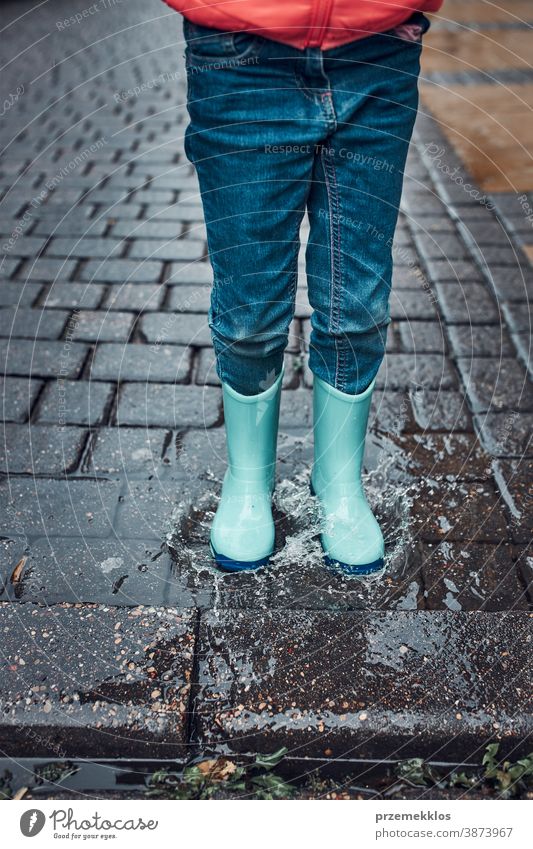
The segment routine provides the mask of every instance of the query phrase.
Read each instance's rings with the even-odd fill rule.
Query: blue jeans
[[[306,258],[309,303],[312,309],[309,365],[316,375],[343,392],[357,394],[365,390],[376,375],[384,355],[392,271],[392,242],[397,219],[406,156],[418,105],[418,78],[422,36],[430,22],[419,12],[409,22],[419,23],[420,37],[411,41],[394,29],[326,51],[315,48],[301,50],[251,34],[224,32],[184,22],[190,123],[185,138],[186,155],[197,169],[207,229],[209,256],[215,274],[209,318],[220,379],[242,394],[256,394],[271,386],[281,369],[295,304],[300,225],[307,210],[310,226]]]

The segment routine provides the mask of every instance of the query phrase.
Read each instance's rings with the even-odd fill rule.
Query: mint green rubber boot
[[[361,478],[366,432],[374,382],[360,395],[345,394],[315,376],[313,393],[314,423],[314,463],[310,486],[320,503],[323,530],[321,540],[326,563],[348,575],[367,575],[381,571],[384,567],[384,542],[382,532],[366,500]]]
[[[283,371],[271,387],[258,395],[250,396],[242,395],[223,383],[223,398],[228,458],[228,468],[225,474],[220,501],[212,526],[210,540],[211,551],[217,564],[222,570],[233,572],[255,570],[267,564],[274,549],[274,539],[275,533],[271,502],[275,479],[276,450]]]

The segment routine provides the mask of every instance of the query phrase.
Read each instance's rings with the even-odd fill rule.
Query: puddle
[[[347,578],[327,568],[322,559],[318,505],[309,488],[312,448],[305,439],[281,436],[280,466],[283,476],[278,482],[273,498],[273,509],[276,528],[276,549],[268,568],[249,574],[225,575],[216,569],[208,552],[209,531],[218,503],[224,464],[219,464],[219,475],[211,471],[192,480],[187,495],[175,507],[165,539],[177,570],[191,591],[197,592],[209,585],[213,592],[213,607],[290,607],[294,609],[319,609],[340,610],[363,608],[373,609],[385,606],[387,592],[393,583],[394,607],[403,610],[416,609],[420,590],[411,556],[413,543],[410,527],[410,508],[416,495],[416,482],[405,472],[406,462],[402,451],[384,435],[369,434],[366,461],[370,469],[363,476],[367,497],[382,527],[386,543],[385,574],[375,577]],[[398,585],[405,582],[405,587],[398,593]]]

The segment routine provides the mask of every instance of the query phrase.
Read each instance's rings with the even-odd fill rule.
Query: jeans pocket
[[[186,56],[188,65],[222,63],[232,60],[238,61],[256,52],[261,41],[260,37],[246,32],[239,32],[224,31],[195,24],[184,17],[183,30],[187,45]]]

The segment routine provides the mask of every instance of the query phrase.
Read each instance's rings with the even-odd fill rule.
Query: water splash
[[[268,568],[240,575],[224,575],[215,566],[208,552],[209,531],[219,499],[222,475],[210,473],[208,481],[197,478],[191,484],[188,495],[176,505],[166,537],[166,544],[171,552],[178,571],[191,593],[209,590],[212,596],[208,606],[218,609],[225,606],[257,608],[287,606],[296,609],[344,609],[382,607],[383,582],[409,580],[411,542],[410,508],[416,495],[416,483],[405,471],[405,458],[401,449],[383,435],[369,434],[369,468],[363,477],[367,497],[383,529],[386,547],[384,575],[347,577],[325,568],[320,541],[321,522],[317,499],[311,495],[309,485],[311,466],[310,456],[297,458],[297,463],[304,469],[281,479],[277,484],[273,499],[273,509],[276,528],[276,549]],[[402,596],[397,597],[395,606],[404,609],[416,609],[419,585],[412,579]],[[303,443],[290,437],[281,444],[294,455]]]

